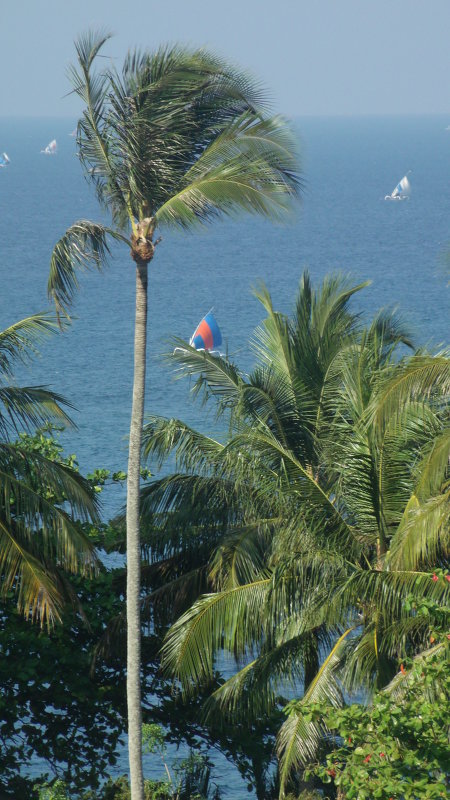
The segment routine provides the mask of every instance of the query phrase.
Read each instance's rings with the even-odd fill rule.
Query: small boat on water
[[[405,200],[409,199],[410,194],[411,190],[411,186],[407,176],[411,173],[411,169],[399,182],[396,186],[391,194],[385,196],[384,200]]]
[[[50,142],[45,148],[40,151],[42,153],[48,155],[56,155],[57,151],[57,144],[56,139],[54,139],[50,141]]]
[[[0,153],[0,168],[5,167],[10,163],[10,160],[8,156],[4,151],[1,155]]]
[[[211,309],[203,318],[195,330],[189,341],[189,345],[199,351],[205,351],[214,356],[218,356],[223,357],[223,355],[218,349],[222,343],[222,337],[220,329]],[[187,352],[182,348],[176,347],[174,352]]]
[[[76,127],[73,131],[68,134],[71,137],[76,137],[77,132],[77,128]]]

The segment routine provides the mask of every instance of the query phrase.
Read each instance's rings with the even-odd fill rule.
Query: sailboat
[[[68,134],[71,137],[76,137],[77,132],[77,128],[76,127],[73,131]]]
[[[407,176],[410,174],[411,170],[406,173],[406,174],[399,182],[396,186],[391,194],[385,196],[384,200],[404,200],[409,199],[411,188],[411,186]]]
[[[198,325],[190,339],[189,345],[199,351],[205,351],[215,356],[224,356],[218,349],[222,343],[222,337],[220,329],[211,309],[203,318]],[[174,352],[187,352],[182,348],[176,347]]]
[[[9,162],[10,164],[10,160],[8,156],[4,151],[1,155],[0,153],[0,168],[2,167],[6,167]]]
[[[41,153],[48,155],[56,155],[57,151],[57,143],[55,139],[53,139],[42,151],[41,149]]]

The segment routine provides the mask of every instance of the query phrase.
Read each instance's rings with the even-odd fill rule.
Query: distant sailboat
[[[55,139],[53,139],[42,151],[41,149],[41,153],[48,155],[55,155],[57,152],[57,143]]]
[[[8,156],[4,151],[1,155],[0,153],[0,168],[5,167],[10,163],[10,160]]]
[[[77,133],[77,129],[76,127],[73,131],[68,134],[71,137],[75,137]]]
[[[190,339],[189,345],[199,351],[205,351],[214,356],[218,356],[223,357],[223,355],[218,349],[222,343],[222,337],[220,329],[214,316],[211,309],[200,322]],[[184,348],[176,347],[173,353],[182,352],[186,352]]]
[[[411,186],[407,176],[409,175],[411,171],[409,171],[400,181],[396,186],[391,194],[385,196],[384,200],[404,200],[409,199],[410,194],[411,190]]]

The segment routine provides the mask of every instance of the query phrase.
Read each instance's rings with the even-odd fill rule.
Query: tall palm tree
[[[268,313],[256,336],[258,364],[251,376],[244,376],[230,361],[198,353],[184,344],[173,357],[185,374],[198,377],[196,388],[217,402],[219,413],[230,412],[230,435],[224,444],[190,429],[180,421],[153,418],[144,431],[146,453],[163,458],[174,451],[182,472],[161,480],[146,491],[144,503],[165,534],[166,558],[174,547],[177,514],[180,522],[180,554],[189,542],[189,526],[183,513],[199,498],[222,519],[223,527],[216,539],[205,508],[193,520],[210,544],[197,568],[207,575],[203,597],[193,596],[192,575],[175,575],[174,585],[188,587],[193,601],[169,631],[162,653],[166,670],[180,681],[187,696],[212,680],[215,654],[226,648],[240,660],[255,655],[212,695],[206,711],[233,719],[251,719],[268,713],[276,706],[280,692],[295,692],[298,677],[306,688],[301,703],[291,704],[288,719],[280,731],[281,789],[283,793],[294,770],[315,754],[323,729],[303,718],[305,704],[325,697],[335,704],[342,701],[341,680],[351,689],[385,684],[392,678],[400,657],[425,647],[433,617],[417,617],[406,601],[409,596],[443,602],[449,582],[430,579],[433,568],[446,563],[449,488],[445,481],[449,442],[448,419],[444,398],[450,382],[448,356],[420,353],[398,360],[398,347],[411,344],[395,316],[380,313],[366,330],[346,308],[353,290],[333,278],[314,294],[305,276],[301,286],[293,320],[275,312],[266,291],[260,294]],[[155,604],[172,590],[170,584],[152,595]]]
[[[189,228],[240,209],[273,217],[282,217],[298,189],[297,164],[292,137],[283,120],[263,113],[263,93],[253,80],[206,51],[163,47],[153,53],[130,52],[120,73],[110,66],[96,73],[93,65],[109,35],[89,34],[76,41],[78,67],[70,70],[75,93],[82,99],[85,108],[78,126],[77,140],[80,159],[101,203],[109,210],[115,230],[82,219],[70,228],[57,244],[52,257],[48,289],[59,311],[67,312],[77,286],[77,270],[92,266],[100,268],[108,251],[108,235],[127,243],[136,266],[136,301],[133,396],[129,443],[127,498],[127,682],[131,793],[133,800],[144,798],[141,756],[139,479],[145,380],[148,266],[155,254],[155,231],[164,225]]]
[[[74,519],[98,520],[97,504],[88,483],[72,469],[26,449],[14,441],[19,430],[32,428],[52,420],[68,424],[70,420],[63,406],[69,404],[61,396],[42,386],[20,387],[13,382],[14,363],[28,361],[42,337],[57,328],[56,320],[47,314],[38,314],[22,320],[0,332],[0,592],[3,596],[12,590],[16,593],[18,610],[27,618],[49,627],[61,618],[61,610],[65,601],[75,599],[64,577],[64,571],[88,573],[96,568],[95,550],[74,523]]]

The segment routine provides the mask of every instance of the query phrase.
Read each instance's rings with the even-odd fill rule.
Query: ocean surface
[[[208,432],[215,421],[190,400],[188,383],[176,381],[162,354],[171,350],[170,337],[189,338],[203,315],[213,307],[230,355],[247,370],[253,362],[248,339],[264,314],[251,289],[263,280],[271,291],[275,308],[290,312],[302,271],[308,268],[315,284],[334,269],[351,274],[356,282],[371,279],[371,286],[357,295],[353,306],[370,316],[379,308],[397,306],[419,345],[437,346],[448,341],[450,222],[450,134],[447,116],[412,117],[306,118],[296,120],[305,186],[301,203],[286,226],[248,216],[214,223],[201,233],[185,234],[166,231],[150,268],[147,412],[179,417]],[[126,246],[116,246],[106,273],[82,275],[73,324],[65,334],[52,336],[41,349],[41,358],[16,373],[23,384],[49,384],[76,407],[73,417],[78,427],[62,436],[68,452],[76,453],[83,473],[98,467],[126,470],[132,374],[135,272]],[[0,172],[0,328],[48,307],[46,287],[51,250],[66,228],[78,219],[105,220],[85,179],[75,152],[75,140],[69,136],[75,125],[74,119],[0,119],[0,152],[6,151],[12,162]],[[233,800],[246,793],[238,774],[221,763],[220,770],[226,798]],[[409,202],[384,202],[384,198],[409,169],[412,192]],[[104,494],[104,515],[110,517],[125,502],[124,488],[116,487]],[[39,153],[55,137],[58,142],[58,154],[52,158]],[[126,771],[125,754],[117,771]]]

